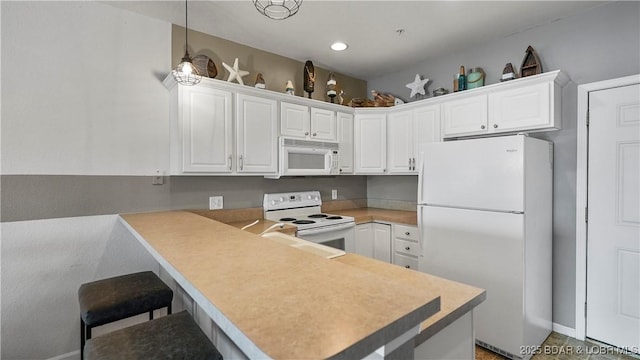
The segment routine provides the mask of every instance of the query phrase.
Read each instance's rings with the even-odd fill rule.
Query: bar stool
[[[223,360],[222,356],[186,311],[182,311],[177,313],[101,335],[87,341],[84,354],[87,360],[133,360],[142,359],[167,360],[171,359],[208,360]]]
[[[81,285],[78,292],[81,315],[81,357],[82,359],[86,340],[91,339],[91,329],[98,326],[148,312],[149,320],[153,320],[153,311],[157,309],[166,308],[171,315],[171,303],[173,296],[173,291],[156,275],[150,271],[145,271],[86,283]]]

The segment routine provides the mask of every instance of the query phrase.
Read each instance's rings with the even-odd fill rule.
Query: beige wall
[[[257,73],[263,73],[267,89],[279,92],[284,92],[286,81],[291,79],[295,88],[295,95],[308,97],[303,88],[303,76],[304,62],[295,60],[196,31],[189,30],[188,38],[189,44],[189,52],[192,57],[201,54],[210,57],[215,63],[218,73],[215,79],[227,80],[228,74],[222,65],[222,61],[232,66],[235,58],[239,59],[239,68],[251,72],[243,78],[245,85],[254,86]],[[344,104],[348,103],[351,98],[368,98],[366,81],[343,75],[334,71],[338,85],[344,92]],[[172,67],[176,67],[184,53],[184,42],[185,38],[184,27],[172,25]],[[329,71],[314,65],[316,74],[315,90],[312,94],[313,99],[325,101],[325,86]]]

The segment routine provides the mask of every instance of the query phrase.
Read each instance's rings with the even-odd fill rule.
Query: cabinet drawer
[[[413,256],[396,253],[394,255],[394,264],[410,269],[418,270],[418,258]]]
[[[396,252],[400,252],[406,254],[410,254],[415,256],[419,256],[420,254],[419,244],[418,243],[401,239],[395,238],[394,241],[394,251]]]
[[[394,225],[394,238],[399,238],[411,240],[415,241],[419,241],[418,232],[418,231],[417,227],[413,226],[399,225]]]

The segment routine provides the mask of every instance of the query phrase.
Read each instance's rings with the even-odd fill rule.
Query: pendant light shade
[[[180,63],[176,68],[172,70],[172,75],[176,81],[180,84],[189,86],[198,84],[202,77],[198,72],[196,68],[193,64],[188,52],[188,27],[187,4],[187,0],[185,0],[185,53]]]
[[[297,13],[303,0],[253,0],[255,6],[260,13],[272,19],[279,20],[283,20],[292,16]]]

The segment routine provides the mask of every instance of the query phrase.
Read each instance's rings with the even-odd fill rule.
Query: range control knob
[[[317,196],[315,196],[314,199],[315,201],[319,201],[319,197]]]
[[[281,197],[277,200],[280,202],[284,202],[285,200],[285,198],[283,197]]]
[[[308,195],[307,199],[308,197],[308,200],[311,200],[312,199],[312,195]]]
[[[276,201],[275,200],[271,200],[271,205],[275,205],[276,203]]]

